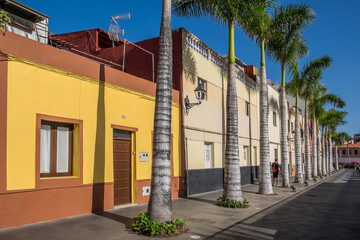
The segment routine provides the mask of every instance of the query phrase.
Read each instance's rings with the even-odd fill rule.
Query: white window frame
[[[246,146],[243,147],[244,159],[244,166],[247,166],[248,164],[247,160],[248,162],[248,147]]]
[[[204,148],[205,149],[204,160],[205,168],[213,168],[213,154],[212,145],[214,144],[206,142],[205,141]]]

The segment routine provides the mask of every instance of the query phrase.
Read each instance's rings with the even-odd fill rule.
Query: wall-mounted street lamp
[[[190,103],[190,101],[187,95],[186,96],[184,100],[185,104],[185,106],[186,114],[188,115],[189,110],[193,107],[201,104],[201,102],[205,99],[205,95],[206,91],[203,83],[199,83],[195,90],[194,90],[196,98],[199,101],[196,103]]]

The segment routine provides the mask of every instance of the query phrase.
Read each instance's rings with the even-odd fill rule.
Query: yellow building
[[[150,188],[152,149],[152,136],[156,85],[150,82],[65,51],[8,32],[4,35],[0,35],[0,49],[1,53],[0,72],[0,228],[15,226],[109,209],[119,204],[147,202]],[[179,179],[182,171],[180,161],[181,156],[179,91],[173,90],[172,125],[172,197],[177,197],[179,193]]]

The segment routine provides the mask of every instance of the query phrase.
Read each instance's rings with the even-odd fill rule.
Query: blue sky
[[[348,112],[347,125],[340,127],[340,131],[345,131],[351,134],[360,133],[360,88],[359,77],[355,74],[359,65],[360,47],[358,43],[360,42],[360,0],[348,0],[344,1],[336,0],[281,0],[282,5],[293,2],[310,4],[317,15],[316,21],[305,31],[305,37],[309,44],[309,55],[300,62],[303,63],[326,54],[333,58],[332,66],[324,72],[323,81],[327,86],[330,92],[339,95],[346,101],[347,105],[344,110]],[[125,30],[124,38],[134,42],[158,36],[160,27],[161,13],[161,0],[155,0],[111,0],[101,1],[89,0],[85,1],[63,0],[59,2],[40,0],[18,0],[21,2],[45,14],[50,16],[50,31],[54,33],[62,33],[94,28],[101,28],[108,31],[110,23],[110,16],[131,12],[131,20],[119,20],[119,26]],[[172,28],[184,27],[191,32],[216,51],[222,55],[227,55],[227,29],[219,26],[208,18],[200,19],[186,19],[173,16],[172,21]],[[235,35],[236,56],[247,64],[259,66],[260,59],[259,48],[240,30],[236,30]],[[275,82],[280,82],[280,66],[271,59],[267,59],[267,77]]]

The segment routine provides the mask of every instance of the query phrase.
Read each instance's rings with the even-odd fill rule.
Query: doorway
[[[113,136],[113,158],[114,180],[114,206],[122,204],[131,203],[131,132],[114,129]]]

